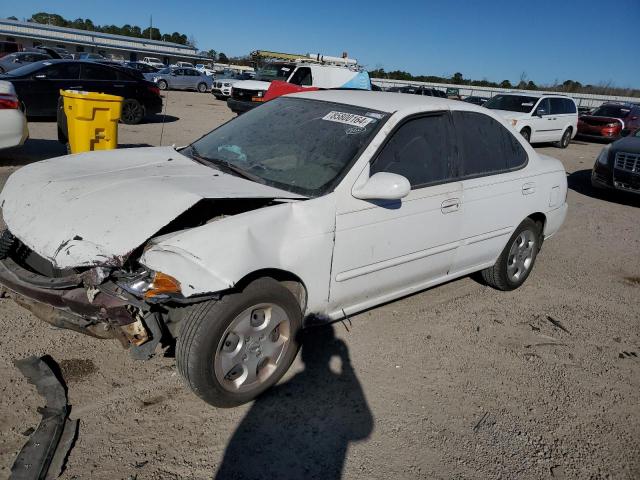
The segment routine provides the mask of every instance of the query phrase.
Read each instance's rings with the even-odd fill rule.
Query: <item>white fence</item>
[[[372,81],[377,85],[383,88],[387,88],[393,86],[404,86],[408,85],[417,86],[424,86],[436,88],[446,91],[447,88],[454,88],[459,90],[460,94],[463,98],[469,96],[491,97],[500,93],[552,93],[565,95],[573,97],[579,107],[597,107],[603,103],[612,101],[625,102],[640,103],[640,98],[636,97],[612,96],[577,93],[536,91],[475,86],[412,81],[372,78]]]

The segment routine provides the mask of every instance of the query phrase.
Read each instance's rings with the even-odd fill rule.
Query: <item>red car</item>
[[[578,120],[578,135],[586,137],[601,139],[616,139],[622,137],[621,132],[625,130],[633,132],[640,127],[640,104],[626,103],[605,103],[596,109],[592,114],[581,116]]]

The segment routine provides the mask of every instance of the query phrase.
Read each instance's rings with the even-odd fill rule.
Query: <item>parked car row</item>
[[[162,112],[162,100],[159,89],[156,85],[143,79],[136,70],[118,66],[106,65],[91,61],[65,60],[46,60],[28,64],[4,74],[0,75],[0,79],[10,82],[14,87],[21,104],[22,109],[29,117],[39,117],[56,116],[60,90],[96,91],[120,96],[124,98],[121,121],[128,124],[139,124],[146,115]]]

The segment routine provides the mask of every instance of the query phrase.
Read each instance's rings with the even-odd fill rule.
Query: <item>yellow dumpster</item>
[[[72,153],[76,153],[97,150],[117,149],[118,122],[121,115],[123,97],[100,93],[80,91],[61,90],[60,93],[63,98],[70,149]]]

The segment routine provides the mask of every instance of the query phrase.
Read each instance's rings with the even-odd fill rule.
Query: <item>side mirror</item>
[[[541,117],[543,117],[547,113],[545,109],[543,108],[538,108],[536,111],[536,116]]]
[[[365,184],[358,188],[354,188],[352,193],[355,198],[366,200],[399,200],[407,196],[411,189],[408,179],[400,175],[386,172],[378,172],[370,177]]]
[[[18,58],[14,58],[13,61],[13,63],[21,63],[21,60]]]

